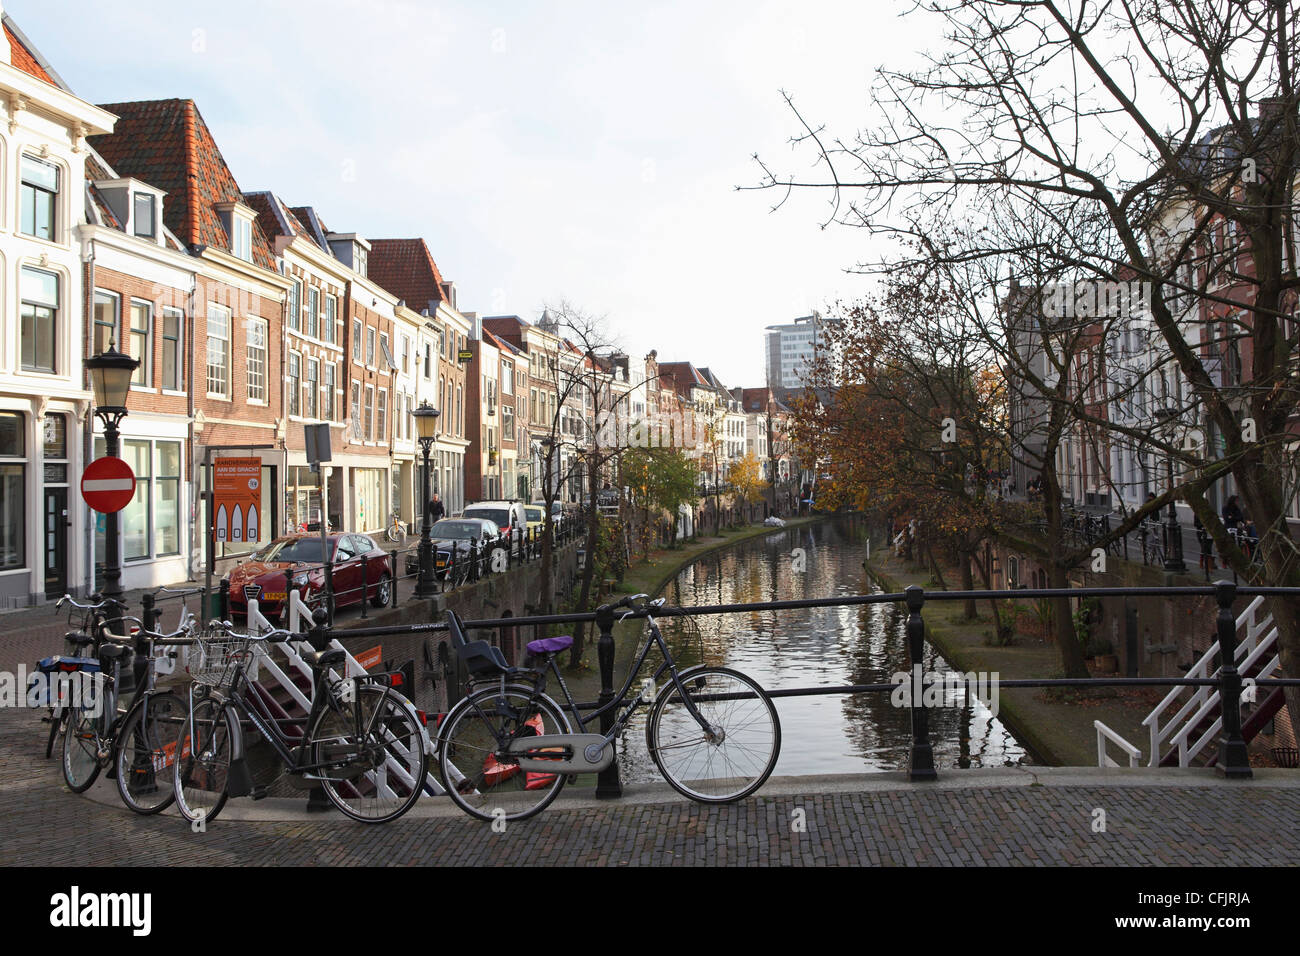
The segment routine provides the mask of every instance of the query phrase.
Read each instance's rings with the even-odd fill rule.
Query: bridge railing
[[[911,680],[925,682],[925,623],[921,612],[928,601],[944,601],[1153,596],[1166,597],[1213,597],[1216,603],[1215,630],[1219,658],[1222,664],[1217,675],[1201,677],[1133,677],[1046,678],[999,680],[998,688],[1095,687],[1192,687],[1217,689],[1222,702],[1217,769],[1228,778],[1245,779],[1253,777],[1242,732],[1241,695],[1244,680],[1237,666],[1237,620],[1232,607],[1238,597],[1300,598],[1300,588],[1238,586],[1227,580],[1209,586],[945,591],[928,592],[916,585],[899,592],[774,601],[643,609],[624,615],[636,619],[652,613],[656,618],[682,617],[883,604],[903,604],[907,611],[906,632]],[[583,711],[603,707],[614,699],[614,607],[606,604],[590,612],[497,618],[464,621],[467,630],[536,627],[594,621],[600,634],[596,642],[600,673],[600,691],[597,701],[578,704]],[[922,694],[908,694],[906,702],[910,715],[909,777],[916,782],[938,778],[929,731],[929,708]],[[444,620],[404,625],[348,628],[334,633],[327,621],[295,636],[321,648],[337,637],[372,637],[442,632],[448,628]],[[901,683],[778,688],[767,690],[772,698],[894,692]],[[607,797],[622,795],[617,761],[600,774],[596,795]],[[1141,754],[1116,734],[1099,732],[1099,759],[1106,764],[1105,744],[1108,739],[1126,752],[1131,767]],[[1300,685],[1300,679],[1266,678],[1252,681],[1261,690]],[[607,733],[613,725],[613,707],[601,716],[601,731]]]

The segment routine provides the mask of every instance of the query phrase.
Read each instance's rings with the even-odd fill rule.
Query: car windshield
[[[266,561],[304,563],[323,563],[322,543],[319,538],[294,538],[273,542],[263,553],[261,560]]]
[[[540,522],[544,521],[544,511],[540,508],[526,507],[526,511],[529,522]]]
[[[510,516],[508,511],[504,509],[466,509],[465,513],[465,517],[471,517],[487,519],[493,522],[499,527],[506,527],[510,525]]]
[[[443,539],[466,539],[480,537],[482,526],[476,522],[455,520],[441,520],[433,524],[431,531],[432,537]]]

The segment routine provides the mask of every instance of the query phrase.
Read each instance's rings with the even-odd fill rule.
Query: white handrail
[[[1106,741],[1110,740],[1127,753],[1129,760],[1129,768],[1138,768],[1141,755],[1141,751],[1126,740],[1118,733],[1099,720],[1094,720],[1094,725],[1097,735],[1098,767],[1116,767],[1121,766],[1106,754]]]

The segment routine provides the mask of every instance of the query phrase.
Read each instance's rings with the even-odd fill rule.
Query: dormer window
[[[156,212],[157,201],[154,195],[148,193],[136,192],[133,198],[133,233],[140,238],[155,239],[157,235]]]
[[[96,181],[95,186],[116,219],[119,226],[124,232],[157,244],[162,244],[163,231],[161,219],[164,192],[134,178],[128,177],[120,179]]]
[[[238,202],[219,203],[216,207],[230,240],[230,253],[240,259],[251,262],[253,258],[252,241],[252,226],[254,214],[252,209]]]

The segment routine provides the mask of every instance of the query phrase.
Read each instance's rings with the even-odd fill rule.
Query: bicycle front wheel
[[[439,769],[447,793],[465,813],[483,821],[524,820],[544,810],[559,794],[567,775],[526,772],[505,755],[501,741],[508,742],[519,737],[571,733],[570,724],[557,704],[544,694],[534,695],[532,689],[522,685],[507,685],[503,693],[499,688],[486,688],[466,698],[447,715],[439,741]]]
[[[362,684],[355,702],[340,704],[338,711],[328,707],[320,711],[308,734],[316,769],[311,772],[322,777],[321,785],[330,802],[351,819],[367,823],[384,823],[398,818],[414,805],[422,791],[428,765],[423,730],[408,700],[373,684]]]
[[[173,748],[173,789],[178,811],[188,822],[206,824],[214,820],[227,801],[227,784],[232,752],[232,736],[231,717],[222,699],[210,694],[194,700],[180,724],[176,742]]]
[[[722,667],[696,667],[678,675],[691,703],[709,726],[703,729],[690,710],[677,686],[671,683],[660,690],[647,725],[647,744],[650,755],[669,785],[690,799],[707,803],[726,803],[742,799],[757,791],[770,775],[779,757],[781,737],[779,720],[774,705],[764,690],[748,676]]]
[[[101,739],[99,735],[100,717],[91,715],[86,708],[72,707],[66,716],[62,753],[62,769],[65,782],[72,791],[78,793],[84,792],[94,783],[101,769],[99,754]]]
[[[149,695],[127,718],[119,737],[116,758],[116,775],[119,794],[126,806],[135,812],[145,815],[158,813],[171,804],[174,798],[173,769],[175,747],[186,713],[186,704],[178,695],[169,692]]]

